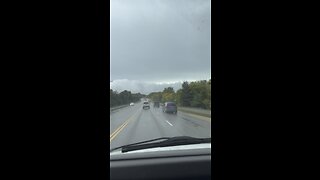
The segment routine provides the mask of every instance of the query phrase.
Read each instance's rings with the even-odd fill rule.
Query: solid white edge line
[[[169,125],[173,126],[170,122],[166,120],[166,121]]]

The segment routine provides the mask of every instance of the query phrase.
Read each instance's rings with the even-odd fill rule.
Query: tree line
[[[188,83],[187,81],[183,82],[181,89],[177,89],[176,93],[172,87],[163,88],[165,89],[161,92],[155,92],[149,93],[147,97],[151,99],[153,101],[158,101],[162,103],[166,102],[167,101],[175,102],[177,105],[187,107],[195,107],[207,109],[211,109],[211,78],[209,81],[203,80]]]
[[[141,101],[139,100],[143,97],[145,97],[145,95],[138,93],[131,93],[131,91],[129,91],[125,90],[119,93],[116,91],[112,91],[114,90],[110,89],[110,107],[118,106],[128,104],[132,102],[134,102]]]

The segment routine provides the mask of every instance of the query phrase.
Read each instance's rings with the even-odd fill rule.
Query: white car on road
[[[150,105],[149,102],[145,101],[143,104],[143,109],[150,109]]]

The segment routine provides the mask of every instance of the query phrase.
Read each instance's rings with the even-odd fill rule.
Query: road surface
[[[211,118],[201,116],[187,113],[183,112],[179,112],[179,108],[177,114],[169,114],[162,112],[162,108],[154,108],[151,102],[151,108],[147,110],[143,110],[142,105],[142,101],[133,106],[129,106],[118,110],[110,114],[110,148],[114,148],[119,146],[138,142],[152,139],[162,137],[185,136],[189,136],[203,138],[211,137]]]

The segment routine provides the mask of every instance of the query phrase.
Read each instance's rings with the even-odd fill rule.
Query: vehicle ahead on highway
[[[154,103],[154,107],[155,107],[159,108],[160,106],[160,102],[156,101]]]
[[[143,109],[150,109],[150,105],[149,102],[145,101],[143,104]]]
[[[164,111],[162,112],[168,113],[172,113],[176,114],[177,112],[177,107],[175,103],[173,102],[165,102],[165,103],[162,109]]]
[[[134,106],[134,105],[133,101],[131,104],[130,102],[130,106]]]

